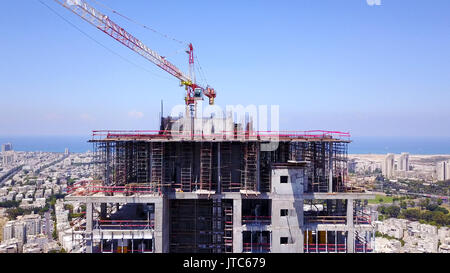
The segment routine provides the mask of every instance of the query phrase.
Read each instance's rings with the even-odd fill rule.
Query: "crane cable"
[[[141,23],[136,21],[129,17],[122,14],[103,3],[99,0],[90,0],[94,3],[107,9],[113,13],[133,23],[153,32],[165,38],[176,42],[180,44],[185,46],[189,46],[189,43],[180,40],[158,31]],[[197,69],[203,81],[208,85],[205,74],[199,63],[198,58],[196,55],[194,56],[197,61],[198,67],[196,66]],[[169,55],[173,56],[179,53],[185,49],[181,49],[175,52],[175,53]]]
[[[42,1],[40,0],[36,0],[46,7],[56,15],[59,17],[71,26],[77,30],[88,38],[96,43],[111,53],[115,55],[125,61],[153,75],[164,79],[171,80],[173,79],[154,73],[146,68],[131,61],[104,45],[82,30],[63,16]]]
[[[207,82],[206,77],[200,64],[198,59],[197,55],[194,55],[194,57],[196,60],[197,66],[194,67],[196,67],[198,71],[200,76],[204,82],[208,85],[208,80]]]
[[[113,13],[117,14],[118,16],[122,17],[127,20],[155,33],[167,39],[172,40],[183,45],[187,46],[190,44],[188,43],[180,40],[160,32],[154,29],[136,21],[120,13],[104,4],[99,1],[94,0],[90,0],[92,1],[98,5],[99,5],[109,10]]]

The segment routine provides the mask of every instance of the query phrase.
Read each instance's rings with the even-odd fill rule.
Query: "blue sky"
[[[355,136],[450,136],[450,0],[381,0],[381,6],[369,6],[365,0],[324,0],[260,1],[252,0],[144,1],[102,0],[102,2],[133,19],[178,39],[193,43],[202,68],[209,82],[218,92],[216,103],[221,106],[241,104],[246,105],[253,104],[280,105],[280,125],[282,130],[298,130],[321,129],[349,131]],[[164,100],[165,110],[182,103],[184,93],[177,80],[50,0],[43,1],[98,42],[127,59],[127,62],[91,40],[56,15],[36,0],[20,0],[2,2],[3,13],[0,19],[0,80],[1,103],[0,112],[0,135],[86,135],[95,129],[157,129],[160,101]],[[183,46],[111,14],[112,19],[183,70],[187,72],[187,55],[181,51]],[[99,9],[110,15],[109,10]]]

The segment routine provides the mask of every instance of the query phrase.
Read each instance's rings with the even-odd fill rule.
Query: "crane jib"
[[[181,72],[178,68],[163,58],[158,54],[146,46],[139,40],[111,20],[105,15],[99,12],[82,0],[66,0],[64,4],[59,0],[54,0],[70,10],[100,30],[147,59],[170,74],[182,81],[191,82],[191,78]]]
[[[66,8],[103,32],[161,68],[181,81],[181,84],[185,86],[188,93],[186,100],[188,104],[192,104],[194,89],[198,88],[202,90],[204,95],[210,98],[210,104],[213,104],[216,94],[214,90],[208,86],[204,88],[198,85],[187,75],[182,72],[174,65],[161,56],[156,52],[147,47],[146,45],[129,33],[106,16],[92,7],[83,0],[53,0],[56,2]],[[194,60],[192,43],[189,46],[189,64],[193,66]]]

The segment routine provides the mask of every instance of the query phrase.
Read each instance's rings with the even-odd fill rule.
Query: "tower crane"
[[[191,117],[195,116],[195,106],[198,100],[203,100],[203,95],[209,98],[209,104],[213,106],[216,95],[215,90],[209,86],[203,87],[197,84],[195,80],[194,63],[194,52],[193,45],[189,44],[186,51],[189,55],[189,75],[185,74],[174,65],[161,56],[156,52],[152,50],[143,43],[114,22],[107,16],[98,11],[83,0],[53,0],[74,13],[92,25],[106,34],[153,63],[173,76],[180,80],[180,85],[185,87],[186,93],[185,102],[190,111]]]

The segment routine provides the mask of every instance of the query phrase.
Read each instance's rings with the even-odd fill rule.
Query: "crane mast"
[[[143,43],[114,22],[107,16],[98,11],[83,0],[53,0],[74,13],[98,29],[148,60],[178,79],[180,80],[180,86],[184,86],[186,91],[185,103],[190,108],[191,116],[195,115],[194,111],[197,100],[202,100],[202,94],[209,98],[209,104],[213,106],[216,95],[215,90],[209,86],[203,87],[196,84],[194,70],[194,62],[193,47],[190,43],[187,52],[189,55],[189,75],[186,75],[175,66],[157,53],[149,48]]]

